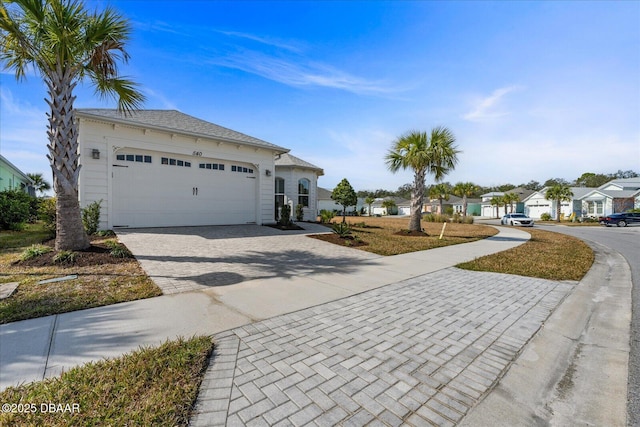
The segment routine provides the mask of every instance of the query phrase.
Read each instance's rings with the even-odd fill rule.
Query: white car
[[[504,215],[501,220],[502,225],[520,226],[533,227],[534,225],[534,220],[527,216],[521,213],[509,213],[511,214]]]

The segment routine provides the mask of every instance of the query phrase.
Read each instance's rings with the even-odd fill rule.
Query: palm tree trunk
[[[465,193],[463,196],[463,217],[465,217],[466,219],[467,213],[467,197]]]
[[[78,131],[73,108],[75,98],[72,94],[75,84],[72,80],[71,71],[58,65],[56,70],[51,72],[46,80],[48,87],[50,113],[48,117],[49,160],[53,171],[54,189],[56,196],[56,241],[55,246],[57,250],[82,250],[88,248],[90,244],[82,223],[81,214],[78,197],[78,178],[80,170],[78,147]]]
[[[409,226],[409,231],[414,231],[418,232],[422,231],[421,222],[423,201],[425,188],[425,170],[416,170],[414,174],[414,184],[411,199],[410,211],[411,215]]]

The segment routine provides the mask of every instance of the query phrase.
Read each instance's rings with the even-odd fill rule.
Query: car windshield
[[[523,214],[511,214],[511,217],[514,218],[522,218],[527,217]]]

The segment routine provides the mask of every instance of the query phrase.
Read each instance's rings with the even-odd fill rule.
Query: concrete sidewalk
[[[347,271],[342,268],[249,280],[218,287],[19,322],[0,326],[0,388],[59,374],[64,369],[93,360],[117,356],[143,345],[154,345],[173,337],[215,333],[216,350],[200,392],[192,425],[335,425],[385,424],[390,425],[526,425],[545,424],[564,425],[573,420],[596,425],[624,425],[631,283],[626,262],[602,247],[596,247],[596,264],[582,282],[559,282],[490,273],[471,272],[450,268],[458,263],[525,243],[530,235],[517,229],[501,228],[498,235],[484,241],[389,257],[366,255]]]

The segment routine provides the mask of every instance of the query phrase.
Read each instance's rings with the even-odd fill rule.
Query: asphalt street
[[[633,285],[632,294],[632,318],[630,342],[628,396],[628,426],[640,426],[640,226],[618,227],[579,227],[557,226],[541,226],[539,228],[562,233],[604,245],[620,253],[630,265]]]

